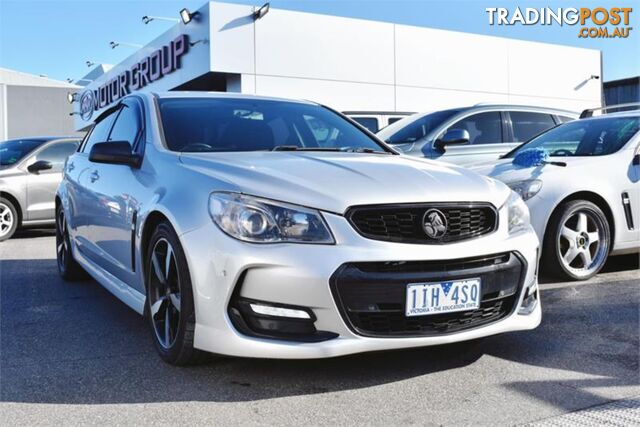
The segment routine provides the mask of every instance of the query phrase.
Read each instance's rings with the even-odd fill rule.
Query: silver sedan
[[[87,272],[120,299],[146,318],[160,356],[169,363],[186,364],[198,360],[203,351],[234,356],[281,358],[323,358],[362,352],[470,341],[498,333],[536,328],[541,318],[536,271],[537,241],[523,200],[504,184],[456,166],[400,155],[363,128],[330,109],[313,103],[233,94],[174,92],[133,94],[101,113],[78,152],[69,158],[56,200],[58,272],[68,280]]]
[[[76,138],[43,137],[8,140],[0,143],[0,241],[9,239],[19,227],[50,225],[54,225],[55,215],[54,201],[56,190],[62,178],[62,171],[64,163],[67,157],[76,151],[80,141]]]

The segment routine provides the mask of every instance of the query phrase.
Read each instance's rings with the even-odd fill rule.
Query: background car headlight
[[[528,200],[534,196],[539,192],[542,187],[542,181],[538,179],[534,179],[532,180],[528,180],[512,182],[507,184],[510,188],[521,196],[524,201]]]
[[[507,203],[508,209],[508,227],[509,233],[515,233],[527,229],[530,223],[530,217],[528,208],[520,196],[516,192],[512,191]]]
[[[294,242],[299,243],[333,244],[334,240],[320,213],[312,209],[235,193],[216,192],[210,195],[209,204],[209,211],[213,220],[220,229],[234,238],[248,242],[261,243]]]

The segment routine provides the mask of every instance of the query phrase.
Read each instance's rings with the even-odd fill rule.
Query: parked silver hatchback
[[[569,111],[537,107],[506,105],[486,105],[480,104],[471,107],[447,109],[428,113],[419,113],[395,122],[378,132],[377,136],[402,153],[466,166],[476,163],[497,160],[499,156],[508,152],[520,144],[557,125],[578,118],[578,114]]]
[[[57,188],[62,178],[62,170],[67,157],[77,150],[80,140],[72,137],[37,137],[8,140],[0,143],[0,241],[9,239],[19,227],[30,226],[53,225],[55,221],[55,196]]]

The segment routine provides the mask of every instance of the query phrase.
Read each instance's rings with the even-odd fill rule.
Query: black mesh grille
[[[430,336],[454,332],[479,327],[499,320],[509,315],[515,309],[526,270],[524,262],[515,253],[506,253],[486,257],[445,261],[371,262],[345,264],[332,276],[331,289],[342,316],[351,329],[360,335],[379,337],[408,336]],[[406,286],[410,283],[434,282],[463,279],[475,277],[481,279],[481,304],[479,309],[452,313],[405,317]]]
[[[495,208],[488,204],[472,203],[463,205],[455,204],[383,205],[375,206],[359,206],[351,208],[347,213],[347,217],[356,230],[362,235],[370,239],[410,243],[433,244],[455,242],[490,233],[497,228],[497,216]],[[441,239],[433,239],[427,236],[423,228],[423,218],[429,209],[436,209],[443,213],[447,221],[447,231]]]

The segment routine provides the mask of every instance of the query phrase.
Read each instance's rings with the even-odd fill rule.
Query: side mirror
[[[89,160],[96,163],[117,164],[125,165],[136,168],[140,167],[141,157],[137,154],[133,153],[131,145],[125,141],[111,141],[109,142],[97,143],[92,146],[89,156]]]
[[[449,129],[441,138],[435,141],[434,146],[438,149],[444,151],[445,146],[450,145],[459,145],[468,143],[470,138],[468,131],[463,129]]]
[[[44,160],[39,160],[32,164],[27,167],[28,172],[32,173],[37,174],[41,171],[45,170],[49,170],[52,169],[53,165],[49,162]]]

